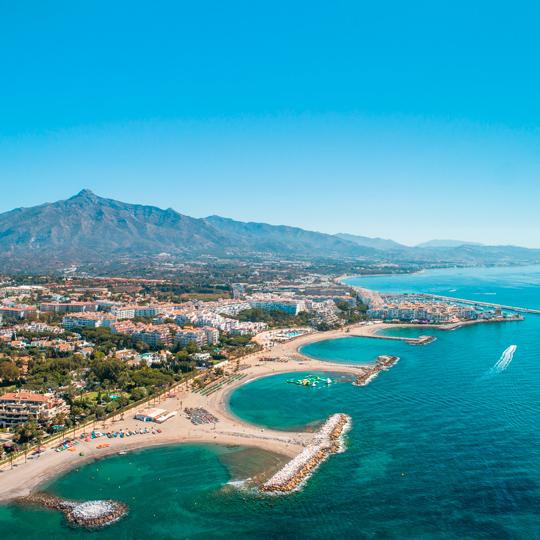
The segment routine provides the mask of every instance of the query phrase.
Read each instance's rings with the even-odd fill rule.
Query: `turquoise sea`
[[[281,497],[257,495],[233,483],[253,476],[262,468],[278,468],[279,457],[259,450],[192,445],[157,448],[94,462],[52,481],[48,490],[73,499],[115,498],[130,504],[129,517],[114,526],[95,532],[69,529],[57,513],[9,507],[0,508],[1,539],[74,539],[87,537],[109,539],[326,539],[330,538],[413,540],[533,540],[540,537],[540,316],[527,315],[523,322],[475,325],[450,332],[421,329],[390,330],[404,335],[433,334],[438,340],[426,346],[410,346],[404,343],[351,337],[308,345],[302,351],[315,357],[350,363],[373,361],[378,354],[397,354],[402,360],[388,372],[381,373],[368,387],[354,387],[331,373],[338,383],[326,388],[305,388],[284,383],[291,376],[278,375],[246,384],[231,395],[230,408],[237,416],[258,425],[289,430],[303,426],[314,430],[330,413],[343,412],[353,416],[353,426],[347,437],[347,451],[326,461],[300,492]],[[540,267],[430,271],[415,275],[351,279],[347,281],[385,292],[430,292],[540,309]],[[510,345],[517,345],[513,358],[493,369]]]

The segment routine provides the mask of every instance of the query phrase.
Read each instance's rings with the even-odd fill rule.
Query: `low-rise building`
[[[40,417],[44,417],[48,420],[61,413],[68,413],[68,407],[64,400],[57,398],[52,394],[40,394],[25,392],[18,392],[16,393],[7,393],[0,397],[0,425],[2,428],[11,427],[23,423],[28,420],[29,416],[33,416],[35,420],[39,420]]]
[[[170,412],[163,409],[154,408],[151,408],[139,411],[135,414],[135,420],[140,420],[146,422],[151,422],[162,423],[169,419],[177,414],[176,411]]]

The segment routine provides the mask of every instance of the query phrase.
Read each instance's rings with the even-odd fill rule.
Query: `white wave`
[[[245,488],[248,482],[252,480],[251,478],[246,478],[248,479],[240,480],[232,481],[232,480],[226,483],[226,485],[230,485],[237,488]]]
[[[517,347],[516,345],[512,345],[506,349],[503,353],[501,357],[497,362],[486,374],[488,376],[492,375],[496,375],[502,372],[508,367],[512,360]]]

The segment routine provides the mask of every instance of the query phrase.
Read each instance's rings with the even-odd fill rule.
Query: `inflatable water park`
[[[323,377],[315,375],[309,375],[305,378],[301,379],[292,379],[285,382],[289,384],[294,384],[299,386],[310,387],[315,387],[319,385],[323,386],[324,385],[331,385],[333,382],[331,378]]]

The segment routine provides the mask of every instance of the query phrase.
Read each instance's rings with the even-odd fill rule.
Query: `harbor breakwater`
[[[314,438],[312,443],[267,481],[258,489],[262,492],[289,492],[298,487],[315,468],[331,454],[339,452],[340,448],[339,438],[343,431],[345,426],[351,421],[350,417],[342,413],[338,413],[331,416],[320,429]]]
[[[66,519],[71,525],[83,527],[89,529],[95,529],[109,525],[117,521],[126,515],[129,509],[128,506],[121,502],[110,500],[100,500],[88,501],[80,503],[61,499],[57,497],[43,493],[38,493],[26,497],[22,497],[16,500],[17,504],[34,504],[45,508],[49,508],[57,510],[63,513]]]
[[[393,366],[399,361],[399,357],[393,356],[382,355],[378,357],[376,363],[373,367],[366,368],[363,374],[360,375],[353,383],[353,385],[360,386],[365,386],[371,382],[381,371],[390,369]]]

